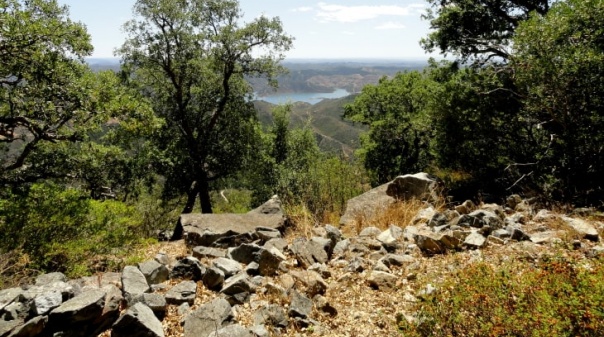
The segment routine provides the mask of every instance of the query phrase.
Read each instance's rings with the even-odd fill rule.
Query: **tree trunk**
[[[182,212],[182,214],[187,214],[192,213],[197,195],[199,194],[199,190],[198,185],[200,184],[196,181],[194,181],[191,185],[191,187],[187,193],[187,201],[185,206]]]
[[[212,208],[209,191],[209,186],[207,178],[207,176],[204,171],[203,176],[204,180],[199,182],[199,196],[201,207],[202,214],[203,213],[213,213]]]

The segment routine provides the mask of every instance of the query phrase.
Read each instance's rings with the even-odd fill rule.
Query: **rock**
[[[54,273],[50,273],[39,275],[35,280],[35,285],[40,286],[41,286],[57,282],[67,282],[68,280],[66,276],[62,273],[58,272],[52,272]]]
[[[63,301],[62,294],[58,291],[54,290],[39,295],[34,298],[32,308],[33,313],[38,316],[47,314],[49,312],[53,309],[59,306]]]
[[[48,322],[48,316],[37,316],[24,323],[24,324],[13,329],[11,333],[6,336],[10,337],[32,337],[40,335],[44,330]],[[5,335],[0,334],[1,337]]]
[[[511,228],[510,238],[513,240],[520,241],[528,241],[531,239],[530,236],[525,233],[521,230],[517,228]]]
[[[599,241],[599,234],[597,230],[593,225],[586,221],[581,219],[573,218],[564,216],[562,219],[566,224],[572,228],[586,239],[591,241],[595,241],[595,242]]]
[[[242,267],[239,262],[236,261],[231,259],[223,258],[218,258],[212,261],[212,263],[213,267],[217,268],[223,271],[225,278],[228,278],[232,276],[241,272],[242,271]]]
[[[257,257],[258,271],[260,275],[265,276],[273,276],[277,271],[281,263],[287,259],[278,249],[272,247],[267,249],[261,249]]]
[[[228,257],[235,261],[245,264],[248,264],[256,260],[258,252],[263,248],[255,244],[242,244],[237,247],[233,249],[228,251]]]
[[[260,337],[270,337],[270,335],[268,331],[264,326],[265,325],[256,325],[252,327],[251,326],[250,331],[253,335],[253,336]]]
[[[225,276],[223,271],[215,267],[211,267],[206,270],[206,272],[203,276],[202,280],[204,284],[208,289],[215,290],[220,290],[224,284]]]
[[[340,220],[340,225],[343,226],[355,224],[359,219],[369,220],[379,214],[396,201],[396,199],[386,193],[389,184],[383,184],[347,201],[345,211]]]
[[[272,228],[269,228],[259,227],[255,229],[256,236],[263,242],[266,242],[272,239],[275,239],[282,238],[282,235],[280,231],[276,229]]]
[[[417,234],[414,238],[417,245],[423,253],[430,255],[438,254],[442,254],[446,252],[445,247],[437,240],[428,236]]]
[[[522,199],[520,195],[516,194],[512,195],[511,195],[506,198],[506,206],[514,210],[516,207],[516,206],[522,202]]]
[[[274,304],[269,304],[262,307],[254,312],[254,325],[268,325],[273,327],[277,327],[286,328],[288,325],[288,319],[285,310],[281,306]]]
[[[415,216],[412,221],[412,224],[415,225],[422,223],[423,223],[427,224],[432,218],[436,212],[434,208],[430,206],[420,210]]]
[[[311,300],[302,294],[294,290],[291,295],[291,303],[288,310],[288,316],[293,317],[307,318],[310,314],[312,310],[313,304],[312,300]]]
[[[149,260],[142,263],[139,263],[138,266],[139,269],[144,276],[147,281],[148,285],[158,284],[163,282],[167,280],[169,276],[169,272],[168,268],[164,265],[154,260]]]
[[[503,239],[489,235],[487,238],[487,244],[504,245],[505,243],[505,241]]]
[[[263,248],[268,249],[273,248],[273,247],[282,252],[284,251],[288,244],[287,240],[279,238],[275,238],[277,239],[272,239],[266,242],[263,246]]]
[[[197,284],[193,281],[183,281],[178,284],[172,288],[166,293],[165,298],[168,304],[180,305],[185,302],[193,306],[196,295],[197,288]]]
[[[201,246],[197,246],[193,248],[193,252],[192,255],[196,258],[200,259],[205,258],[213,258],[226,257],[226,251],[223,249],[209,247]]]
[[[141,303],[151,309],[154,314],[159,320],[163,320],[165,316],[167,309],[168,302],[165,297],[159,294],[155,294],[145,293],[138,297],[133,301],[136,303]]]
[[[205,273],[206,269],[197,258],[189,256],[181,259],[175,265],[170,273],[170,279],[189,279],[194,281],[198,281],[202,279],[203,274]]]
[[[477,232],[473,232],[469,235],[468,235],[464,241],[464,245],[469,248],[472,249],[480,248],[484,247],[486,243],[486,239],[484,236]]]
[[[507,239],[511,238],[512,234],[506,229],[497,229],[491,233],[491,235],[497,238],[503,239]]]
[[[338,312],[336,308],[331,305],[326,298],[320,295],[318,295],[313,298],[313,300],[317,309],[322,312],[332,317],[333,317],[337,316]]]
[[[396,282],[398,278],[396,276],[386,272],[378,271],[372,271],[367,280],[369,286],[375,289],[394,289],[396,286]]]
[[[224,298],[219,298],[202,306],[187,316],[184,321],[184,337],[207,337],[213,332],[227,325],[229,321],[233,318],[231,305]]]
[[[137,268],[133,266],[125,266],[122,275],[122,282],[124,295],[126,299],[129,303],[136,297],[151,290],[143,273]]]
[[[604,255],[604,246],[599,245],[599,246],[592,247],[587,254],[588,257],[594,258],[599,257]]]
[[[395,242],[401,237],[403,236],[403,230],[399,227],[394,225],[390,225],[388,230],[386,230],[377,235],[376,239],[382,243],[383,244],[391,244]]]
[[[154,258],[155,261],[164,265],[169,265],[170,263],[170,257],[165,253],[161,252],[157,254],[156,254]]]
[[[254,291],[254,287],[250,280],[249,276],[245,273],[241,273],[226,280],[221,291],[224,295],[229,295],[229,302],[233,304],[241,304],[246,302],[249,298],[250,294]]]
[[[554,220],[558,218],[559,216],[555,214],[548,210],[543,209],[539,211],[538,211],[536,215],[533,217],[533,221],[538,222],[544,222]]]
[[[324,228],[326,233],[325,237],[333,241],[334,247],[337,242],[338,242],[342,240],[342,235],[341,231],[337,228],[331,225],[327,224]]]
[[[20,326],[24,324],[25,323],[21,320],[16,320],[18,319],[6,321],[2,319],[0,319],[0,337],[4,337],[9,336],[10,333]]]
[[[79,323],[84,324],[89,324],[97,318],[101,316],[104,308],[107,292],[101,289],[94,289],[82,293],[79,295],[63,303],[58,307],[51,311],[49,317],[49,324],[61,327],[70,327]],[[138,270],[135,266],[134,269]]]
[[[22,288],[7,288],[9,289],[0,290],[0,310],[4,309],[3,308],[19,298],[24,291]]]
[[[254,337],[250,331],[250,330],[238,324],[232,324],[211,333],[208,337]]]
[[[115,323],[112,327],[111,337],[163,337],[164,335],[163,328],[161,323],[150,308],[141,303],[137,303],[128,309]]]
[[[409,174],[397,177],[390,183],[388,185],[386,194],[398,200],[420,199],[427,200],[438,200],[438,195],[436,191],[436,181],[430,178],[428,174],[421,172],[423,173]]]
[[[428,222],[428,226],[433,227],[439,227],[447,225],[449,219],[447,217],[444,213],[436,212]]]
[[[461,248],[463,243],[463,241],[455,236],[453,235],[445,234],[443,235],[442,235],[438,241],[439,241],[441,245],[447,249],[452,250],[457,250]]]
[[[13,302],[5,306],[0,313],[0,322],[4,321],[20,320],[24,320],[30,316],[30,306],[26,306],[26,305],[22,303],[17,301],[18,302]]]
[[[455,207],[455,210],[461,215],[468,214],[476,209],[476,205],[470,200],[467,200],[462,203],[462,204]]]
[[[315,263],[310,267],[308,269],[309,271],[313,271],[317,273],[323,278],[327,278],[331,277],[331,273],[328,267],[324,264]]]
[[[295,270],[290,272],[290,274],[294,279],[302,284],[306,289],[307,294],[312,297],[318,294],[325,294],[327,288],[327,284],[323,279],[317,272],[309,270],[299,271]]]
[[[245,214],[200,214],[196,213],[182,214],[179,219],[174,232],[173,240],[177,240],[184,237],[188,246],[212,246],[214,242],[228,238],[236,238],[243,239],[242,243],[253,241],[256,228],[260,227],[279,230],[280,231],[284,229],[286,220],[283,212],[281,208],[279,199],[275,196],[265,204]]]
[[[327,262],[328,258],[327,253],[321,245],[321,244],[314,241],[307,241],[302,238],[297,238],[289,247],[289,249],[294,255],[298,261],[298,262],[303,268],[307,268],[316,262],[323,263]]]
[[[415,258],[411,257],[413,256],[405,255],[387,254],[378,261],[380,261],[389,268],[393,266],[398,266],[398,267],[415,262]]]
[[[345,253],[348,249],[350,245],[350,241],[349,239],[345,239],[338,242],[337,243],[334,247],[332,254],[332,255],[339,256],[344,255]]]
[[[379,228],[375,227],[366,227],[360,232],[358,236],[361,237],[367,237],[376,238],[382,232]]]
[[[552,242],[554,240],[558,238],[558,232],[556,231],[545,231],[543,232],[539,232],[530,234],[530,241],[536,244],[540,244]]]

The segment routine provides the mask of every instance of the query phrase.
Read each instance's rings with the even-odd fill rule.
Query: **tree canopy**
[[[209,196],[209,182],[236,171],[246,153],[252,150],[254,133],[255,111],[250,102],[251,89],[244,76],[264,76],[271,80],[283,70],[279,64],[284,52],[291,48],[292,38],[284,33],[279,19],[262,16],[248,23],[242,23],[242,15],[237,1],[199,0],[174,1],[164,0],[138,0],[134,6],[135,18],[124,25],[129,37],[117,53],[122,57],[124,69],[129,72],[132,82],[152,103],[156,115],[166,120],[165,127],[155,143],[165,159],[159,165],[160,172],[168,179],[167,185],[181,192],[185,190],[189,198],[183,212],[190,212],[198,195],[203,212],[212,212]]]

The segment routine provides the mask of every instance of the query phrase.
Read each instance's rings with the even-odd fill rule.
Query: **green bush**
[[[42,271],[61,271],[72,277],[84,275],[96,270],[111,268],[104,262],[99,264],[99,260],[108,260],[99,255],[111,255],[116,260],[130,252],[133,246],[146,242],[142,227],[142,217],[135,207],[113,200],[103,201],[91,200],[83,191],[73,188],[67,188],[51,183],[40,183],[7,195],[0,200],[0,253],[6,253],[15,250],[20,250],[27,255],[30,262],[28,267]]]
[[[438,291],[428,297],[417,305],[418,315],[416,323],[399,323],[401,331],[406,336],[598,336],[604,335],[604,261],[594,261],[589,267],[582,261],[557,257],[547,259],[535,266],[515,262],[496,268],[486,263],[475,263],[449,277],[438,287]]]

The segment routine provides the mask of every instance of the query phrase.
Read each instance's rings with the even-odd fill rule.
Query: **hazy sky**
[[[288,54],[287,58],[377,58],[400,59],[427,59],[428,55],[419,47],[419,40],[428,33],[428,22],[421,20],[420,16],[425,12],[426,4],[423,0],[328,0],[324,1],[282,0],[239,0],[247,22],[262,14],[272,17],[276,16],[280,17],[286,32],[295,38],[294,47]],[[69,5],[71,19],[86,23],[95,48],[94,57],[113,57],[113,50],[124,42],[124,35],[121,29],[122,24],[131,18],[134,0],[59,0],[59,3]]]

